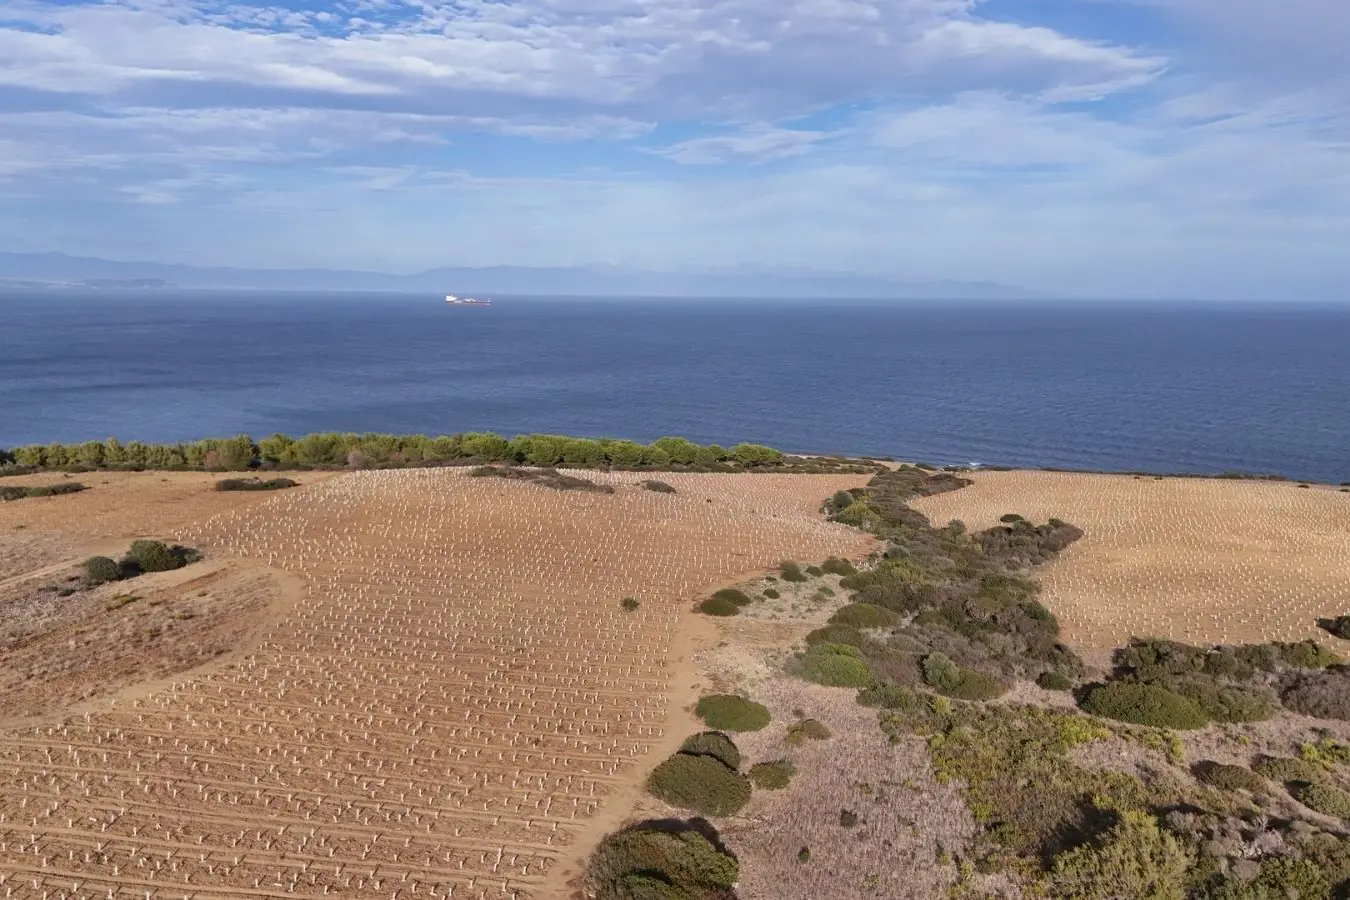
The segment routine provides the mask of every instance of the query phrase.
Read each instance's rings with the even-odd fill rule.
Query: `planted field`
[[[1038,572],[1046,604],[1060,617],[1067,639],[1079,646],[1105,648],[1122,644],[1132,636],[1155,636],[1202,644],[1318,638],[1346,647],[1316,627],[1316,619],[1350,612],[1350,493],[1279,483],[1032,472],[989,472],[973,474],[974,484],[958,491],[916,500],[911,504],[938,525],[957,518],[973,529],[989,527],[1010,511],[1040,522],[1056,516],[1082,528],[1087,535]]]
[[[0,888],[12,897],[145,898],[287,896],[509,898],[565,895],[563,880],[596,837],[588,822],[607,803],[627,806],[652,746],[663,740],[672,670],[666,656],[677,622],[704,587],[790,559],[861,555],[871,539],[819,518],[821,499],[866,480],[859,476],[663,475],[677,493],[645,491],[634,475],[579,473],[617,488],[613,494],[567,491],[444,470],[400,470],[350,474],[271,495],[212,493],[193,525],[137,521],[136,532],[157,533],[205,550],[208,563],[231,560],[231,571],[275,569],[303,579],[301,597],[258,635],[249,655],[198,670],[155,692],[127,690],[111,708],[0,733]],[[111,523],[95,525],[94,538],[119,534]],[[641,601],[634,611],[620,607],[624,596]]]

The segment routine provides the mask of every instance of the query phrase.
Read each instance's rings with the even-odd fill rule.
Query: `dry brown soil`
[[[1040,522],[1055,516],[1083,528],[1085,537],[1035,574],[1044,587],[1043,600],[1059,616],[1069,642],[1086,649],[1118,646],[1133,636],[1155,636],[1203,644],[1317,638],[1347,653],[1350,643],[1333,639],[1315,626],[1316,619],[1350,613],[1350,494],[1319,486],[1306,489],[1287,483],[1033,472],[987,472],[973,474],[974,484],[955,492],[920,499],[912,504],[938,525],[958,518],[974,529],[989,527],[1010,511]]]
[[[209,476],[81,475],[91,492],[0,504],[0,577],[36,583],[59,576],[84,554],[150,535],[202,548],[207,561],[180,571],[116,586],[145,592],[134,602],[109,611],[101,593],[80,598],[84,610],[27,611],[29,635],[113,620],[130,636],[155,627],[132,618],[191,611],[175,628],[211,619],[253,627],[199,631],[185,664],[130,643],[106,657],[97,637],[48,638],[44,654],[0,658],[5,666],[26,666],[35,680],[75,685],[52,693],[57,721],[11,723],[0,739],[0,893],[37,898],[302,896],[495,898],[561,896],[591,843],[630,811],[644,773],[690,730],[683,704],[693,697],[688,603],[706,590],[791,558],[857,557],[872,549],[870,538],[819,518],[821,500],[865,476],[670,475],[675,496],[641,490],[634,475],[586,475],[619,486],[613,495],[568,493],[438,469],[348,473],[275,494],[217,494]],[[89,680],[71,657],[122,685],[99,705],[68,706],[88,697]],[[16,698],[10,714],[30,716],[41,703]],[[165,683],[153,680],[179,665],[196,666]],[[620,610],[625,595],[641,599],[636,613]]]

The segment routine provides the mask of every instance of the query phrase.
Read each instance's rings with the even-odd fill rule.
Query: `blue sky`
[[[927,279],[987,280],[1087,296],[1350,297],[1350,13],[1343,0],[494,0],[253,4],[212,0],[109,0],[101,3],[0,0],[0,248],[207,265],[359,267],[403,272],[445,265],[622,265],[662,270],[831,270]]]

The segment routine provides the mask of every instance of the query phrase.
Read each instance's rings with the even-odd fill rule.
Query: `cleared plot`
[[[182,897],[295,896],[504,898],[563,894],[560,867],[586,851],[586,821],[609,800],[626,804],[638,764],[665,734],[669,642],[688,601],[705,587],[780,561],[866,553],[870,539],[819,519],[821,498],[865,480],[856,476],[671,475],[676,495],[642,490],[632,475],[576,473],[619,486],[615,494],[566,493],[439,469],[354,473],[283,493],[166,535],[208,551],[208,560],[234,557],[289,572],[305,579],[304,595],[284,618],[264,629],[253,653],[236,664],[207,669],[148,696],[129,696],[110,711],[0,734],[0,888],[17,897]],[[625,595],[642,600],[634,613],[619,608]]]
[[[1348,646],[1316,628],[1316,618],[1350,613],[1350,494],[1280,483],[1031,472],[990,472],[973,474],[974,484],[958,491],[914,501],[913,506],[939,525],[958,518],[973,529],[988,527],[1009,511],[1040,521],[1056,516],[1082,528],[1087,536],[1037,572],[1047,605],[1061,618],[1068,640],[1080,646],[1102,648],[1119,645],[1132,636],[1158,636],[1195,643],[1256,642],[1318,638],[1345,650]]]

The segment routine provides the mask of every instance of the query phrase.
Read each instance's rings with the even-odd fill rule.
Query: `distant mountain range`
[[[0,282],[22,283],[26,286],[128,288],[166,287],[277,290],[330,290],[483,294],[616,296],[809,297],[927,299],[1032,299],[1050,296],[1036,291],[986,282],[940,281],[909,281],[845,273],[811,271],[769,274],[746,272],[718,273],[668,273],[612,267],[544,268],[507,266],[440,268],[409,275],[330,269],[252,269],[118,261],[53,253],[0,253]]]

